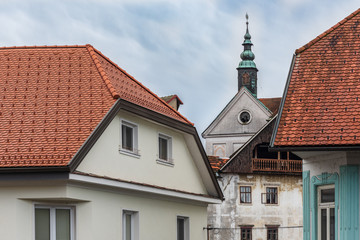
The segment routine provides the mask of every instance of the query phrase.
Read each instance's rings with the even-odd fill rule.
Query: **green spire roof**
[[[253,45],[251,41],[251,35],[249,34],[248,25],[248,14],[246,14],[246,23],[247,27],[246,29],[246,33],[244,36],[244,41],[242,45],[244,46],[244,50],[241,54],[240,56],[242,60],[239,64],[238,68],[256,68],[256,65],[253,60],[255,59],[255,55],[254,54],[251,50],[251,46]]]

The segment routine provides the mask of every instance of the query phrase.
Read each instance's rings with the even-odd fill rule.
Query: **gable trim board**
[[[224,170],[231,161],[233,161],[233,160],[237,154],[239,154],[246,146],[252,142],[254,138],[255,138],[270,124],[276,119],[278,115],[276,115],[269,121],[257,132],[245,143],[236,151],[231,155],[229,160],[223,165],[219,171],[220,171]]]
[[[235,95],[225,107],[212,122],[205,130],[202,134],[203,139],[204,138],[211,137],[211,132],[223,118],[235,104],[236,103],[237,103],[239,98],[244,94],[246,94],[259,108],[260,109],[269,117],[271,116],[271,111],[261,102],[251,94],[249,90],[245,87],[242,87],[239,92]],[[217,135],[216,133],[212,136]]]
[[[292,60],[288,74],[288,75],[285,87],[283,92],[283,96],[281,100],[280,106],[278,112],[278,117],[275,123],[274,130],[273,128],[273,133],[271,137],[269,147],[272,148],[274,147],[274,143],[276,136],[278,128],[280,121],[282,115],[283,109],[287,95],[288,90],[291,79],[292,73],[295,65],[296,55],[294,54],[292,58]],[[275,147],[274,150],[276,150]]]

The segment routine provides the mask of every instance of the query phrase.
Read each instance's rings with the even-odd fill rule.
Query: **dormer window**
[[[121,138],[120,151],[122,152],[129,153],[137,155],[139,154],[138,149],[138,128],[136,124],[130,122],[125,120],[121,120]]]

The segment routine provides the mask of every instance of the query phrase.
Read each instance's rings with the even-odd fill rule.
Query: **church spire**
[[[255,55],[254,54],[251,50],[251,46],[253,45],[251,41],[251,36],[249,32],[248,25],[248,14],[246,14],[246,33],[244,36],[244,41],[242,45],[244,46],[244,50],[241,54],[240,56],[242,60],[237,68],[238,72],[238,90],[239,90],[244,86],[248,88],[256,98],[257,94],[257,71],[256,65],[253,60],[255,59]]]

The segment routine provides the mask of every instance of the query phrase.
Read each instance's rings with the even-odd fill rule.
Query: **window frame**
[[[176,226],[177,232],[176,230],[177,234],[177,235],[176,239],[179,240],[189,240],[190,238],[190,218],[185,216],[177,216]],[[179,233],[178,222],[179,220],[183,220],[184,227],[183,225],[184,233],[184,237],[183,239],[179,239]]]
[[[279,226],[267,226],[266,225],[267,231],[266,239],[269,240],[278,240],[279,238],[279,232],[278,230]],[[275,231],[275,235],[276,233],[275,238],[271,237],[269,239],[269,231]],[[274,234],[274,233],[270,233],[273,234]]]
[[[120,142],[119,149],[120,153],[121,153],[132,156],[138,157],[140,156],[140,152],[138,148],[138,125],[134,123],[124,119],[120,119],[121,123],[120,124]],[[123,143],[123,136],[124,132],[123,131],[123,126],[127,127],[132,129],[132,149],[130,149],[124,148]]]
[[[174,165],[174,161],[172,157],[172,137],[168,135],[162,133],[158,133],[158,139],[157,144],[158,142],[157,158],[157,162],[160,163],[173,166]],[[161,148],[160,139],[163,139],[167,141],[166,144],[167,150],[167,159],[159,157],[163,154],[160,153]]]
[[[131,227],[130,225],[131,231],[131,233],[130,240],[139,240],[139,213],[138,211],[128,210],[123,210],[122,213],[122,239],[125,240],[126,240],[126,231],[127,227],[126,224],[127,224],[126,220],[126,216],[130,216],[131,217],[130,222],[131,220]]]
[[[241,185],[239,187],[239,198],[240,204],[252,204],[252,188],[251,186]],[[247,191],[243,192],[242,189],[243,188],[250,188],[250,192],[245,192]],[[248,202],[246,202],[246,195],[249,194],[250,196],[250,201]],[[242,197],[241,199],[242,194],[245,194],[245,202],[242,202]]]
[[[34,239],[36,240],[36,209],[49,209],[50,235],[50,240],[56,240],[56,210],[59,209],[66,209],[70,210],[70,240],[75,240],[75,228],[76,230],[75,223],[75,206],[61,205],[57,205],[39,204],[35,204],[34,207],[34,212],[33,216],[34,222]]]
[[[273,205],[278,205],[279,203],[279,188],[277,187],[266,187],[266,192],[264,193],[262,193],[262,197],[261,198],[262,204]],[[268,192],[268,189],[276,189],[276,191],[275,193],[271,192]],[[270,200],[273,198],[271,196],[268,198],[269,195],[274,195],[274,200]],[[270,199],[269,201],[267,200]]]
[[[243,225],[245,226],[240,226],[240,240],[252,240],[252,233],[253,225]],[[244,239],[243,236],[243,231],[250,231],[250,237],[249,239],[246,235]],[[247,234],[246,232],[245,234]]]
[[[317,211],[318,216],[317,220],[317,224],[318,230],[317,228],[318,239],[321,239],[322,232],[321,231],[321,219],[322,221],[321,214],[321,210],[325,210],[326,212],[326,231],[326,238],[330,238],[331,233],[330,226],[331,228],[330,219],[330,210],[334,208],[334,235],[336,231],[335,232],[336,227],[335,220],[335,209],[336,211],[335,202],[335,184],[329,184],[327,185],[321,185],[317,187],[317,204],[318,202]],[[327,190],[329,189],[334,189],[334,201],[332,202],[321,202],[321,195],[322,197],[321,191],[323,190]]]

